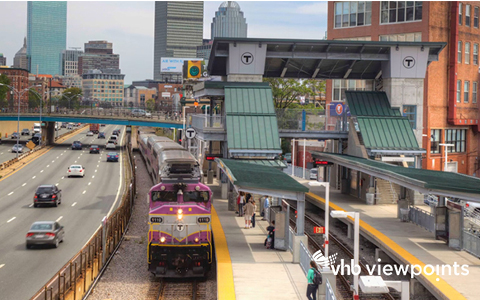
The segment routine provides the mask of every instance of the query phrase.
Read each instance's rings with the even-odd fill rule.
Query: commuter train
[[[211,204],[212,190],[201,182],[202,174],[198,163],[194,157],[180,145],[167,138],[143,132],[139,130],[137,139],[139,149],[145,161],[149,172],[153,179],[155,184],[150,190],[148,195],[149,207],[148,223],[149,227],[148,238],[148,269],[157,277],[183,277],[204,277],[211,267],[213,249],[211,223]]]

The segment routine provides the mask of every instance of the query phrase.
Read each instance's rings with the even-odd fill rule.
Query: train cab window
[[[183,193],[183,201],[186,202],[199,202],[204,203],[208,202],[209,198],[209,193],[206,191],[188,191]]]
[[[173,191],[152,191],[151,194],[151,198],[152,202],[177,202],[177,194]]]

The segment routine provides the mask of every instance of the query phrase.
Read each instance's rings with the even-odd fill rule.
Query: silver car
[[[12,148],[12,152],[17,152],[18,154],[18,152],[22,153],[23,151],[23,146],[20,144],[15,144]]]
[[[37,222],[34,222],[31,227],[26,236],[26,248],[29,249],[34,245],[52,245],[56,248],[58,247],[60,242],[63,242],[64,236],[64,227],[57,222],[53,221],[41,221]]]

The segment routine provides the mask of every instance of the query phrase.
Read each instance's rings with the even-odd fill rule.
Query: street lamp
[[[43,100],[43,96],[41,96],[39,92],[34,89],[35,90],[32,90],[33,93],[37,95],[40,99],[41,103],[40,104],[40,124],[42,121],[42,116]],[[45,91],[47,92],[44,92],[44,96],[45,95],[49,92]]]
[[[20,91],[18,91],[15,87],[1,83],[0,84],[0,85],[5,86],[6,86],[11,89],[11,91],[15,93],[17,95],[18,103],[18,109],[17,128],[17,145],[19,144],[20,134],[19,128],[20,114],[20,106],[21,98],[25,92],[29,91],[31,88],[41,86],[39,85],[33,85]],[[16,151],[16,157],[18,160],[18,148]]]
[[[360,212],[332,211],[331,214],[332,218],[347,218],[349,217],[354,218],[354,265],[352,269],[352,274],[353,272],[354,278],[354,296],[359,296],[359,289],[358,291],[359,284],[359,272],[355,272],[353,269],[360,268],[359,265],[359,232]]]
[[[452,147],[456,146],[453,144],[449,144],[441,143],[438,145],[446,147],[444,149],[445,155],[444,167],[444,171],[447,171],[448,153],[448,149],[447,147]]]
[[[324,186],[326,190],[325,193],[325,201],[326,199],[325,206],[325,234],[324,241],[325,257],[327,257],[328,259],[329,251],[329,200],[330,193],[329,189],[330,183],[326,182],[310,181],[309,184],[311,186]]]
[[[66,97],[69,101],[69,110],[71,110],[71,102],[72,98],[76,97],[79,95],[77,94],[73,94],[70,92],[65,92],[67,93],[63,93],[62,96]],[[69,94],[72,96],[67,96],[67,94]]]

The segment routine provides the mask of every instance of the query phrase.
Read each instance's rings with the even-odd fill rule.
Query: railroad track
[[[344,275],[338,273],[337,280],[342,284],[336,286],[341,295],[345,299],[352,299],[353,295],[353,291],[351,289],[352,282]],[[330,247],[332,247],[332,243],[342,251],[349,259],[353,259],[353,253],[338,239],[330,233],[329,234]],[[392,295],[390,293],[374,295],[375,294],[367,294],[367,297],[362,297],[363,292],[360,292],[360,299],[380,299],[395,300],[396,298]],[[324,248],[315,240],[313,236],[306,231],[305,233],[308,238],[309,247],[311,247],[314,253],[320,249],[324,254]],[[305,215],[305,220],[313,226],[322,226],[318,222],[306,214]],[[359,260],[359,264],[362,271],[361,275],[368,275],[368,271],[364,263]],[[295,213],[290,213],[290,225],[293,225],[294,229],[296,227],[295,218],[294,219]],[[296,210],[296,206],[290,203],[290,209],[294,211]],[[337,261],[340,261],[340,257],[338,257]]]
[[[205,281],[201,280],[194,280],[160,279],[153,279],[150,285],[149,291],[147,293],[147,300],[202,300],[206,298],[206,285]]]

